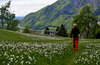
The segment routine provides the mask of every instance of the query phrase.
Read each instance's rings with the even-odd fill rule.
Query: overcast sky
[[[24,16],[31,12],[35,12],[46,6],[51,4],[57,1],[58,0],[11,0],[11,5],[10,9],[12,13],[13,11],[16,15],[17,16]],[[0,8],[1,6],[2,5],[3,5],[9,1],[10,0],[0,0]]]

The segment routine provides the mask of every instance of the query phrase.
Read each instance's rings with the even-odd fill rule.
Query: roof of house
[[[44,30],[46,32],[53,33],[57,33],[59,32],[55,31]]]

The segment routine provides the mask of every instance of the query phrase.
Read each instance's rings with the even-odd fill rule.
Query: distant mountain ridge
[[[42,30],[47,26],[51,29],[55,29],[57,25],[58,26],[59,26],[63,23],[66,27],[66,29],[68,29],[72,28],[72,26],[73,16],[77,14],[77,12],[78,14],[80,10],[84,5],[89,4],[90,4],[90,5],[92,9],[92,11],[97,18],[98,18],[98,15],[100,18],[100,0],[58,0],[57,2],[53,3],[53,4],[43,8],[40,10],[36,12],[30,13],[24,17],[21,23],[20,24],[21,26],[25,26],[23,25],[27,24],[31,27],[29,28],[32,28],[36,30]]]
[[[21,20],[25,17],[21,16],[17,16],[17,17],[14,18],[20,20]]]

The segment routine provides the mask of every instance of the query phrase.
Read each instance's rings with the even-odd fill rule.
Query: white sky
[[[58,0],[11,0],[11,5],[10,9],[12,13],[13,11],[16,15],[17,16],[24,16],[31,12],[35,12],[46,6],[51,4],[57,1]],[[6,4],[6,3],[10,0],[0,0],[0,8],[1,6],[2,5]]]

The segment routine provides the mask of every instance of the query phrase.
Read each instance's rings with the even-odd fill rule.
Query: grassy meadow
[[[15,32],[4,30],[0,30],[0,65],[100,65],[100,39],[80,39],[79,42],[78,51],[75,51],[73,48],[73,46],[72,39],[68,38],[58,37],[50,37],[46,36],[34,35],[27,34]]]

